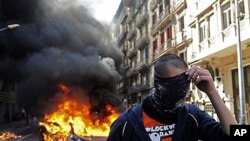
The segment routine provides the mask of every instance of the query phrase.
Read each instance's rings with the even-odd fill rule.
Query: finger
[[[198,69],[193,75],[191,79],[192,79],[192,82],[195,82],[197,78],[199,78],[201,74],[201,73]]]
[[[192,77],[197,70],[199,68],[195,67],[193,67],[189,69],[186,73],[188,76],[188,80],[191,80]]]
[[[210,78],[207,76],[199,76],[199,78],[198,76],[194,82],[196,84],[200,83],[202,81],[208,81],[206,80]]]

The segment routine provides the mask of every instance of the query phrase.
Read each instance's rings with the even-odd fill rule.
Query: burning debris
[[[4,133],[0,133],[0,141],[10,141],[19,139],[22,137],[19,135],[14,134],[16,133],[8,132],[2,132]]]
[[[77,92],[73,92],[70,88],[63,84],[59,84],[59,87],[63,93],[62,95],[64,95],[58,105],[56,111],[50,114],[45,115],[44,121],[43,121],[38,124],[43,127],[41,131],[40,135],[43,141],[66,140],[69,138],[77,138],[77,137],[86,139],[91,140],[92,135],[96,137],[108,136],[110,126],[115,119],[119,116],[119,112],[115,108],[110,105],[106,105],[105,110],[99,113],[97,112],[91,112],[91,106],[85,102],[81,102],[77,99],[82,95]]]

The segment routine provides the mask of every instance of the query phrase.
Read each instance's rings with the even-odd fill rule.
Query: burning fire
[[[8,140],[17,139],[21,138],[20,134],[19,136],[14,133],[10,132],[2,132],[4,133],[0,133],[0,140]]]
[[[90,110],[90,106],[86,104],[80,104],[76,99],[67,97],[63,100],[60,103],[57,107],[57,109],[54,113],[45,115],[44,121],[39,123],[42,126],[46,128],[46,132],[43,132],[42,135],[44,141],[64,140],[68,140],[66,139],[71,135],[76,135],[81,137],[104,136],[108,136],[109,130],[110,130],[110,126],[113,122],[119,115],[119,113],[110,105],[106,105],[105,110],[106,115],[103,117],[98,117],[97,113],[91,113]],[[70,92],[70,88],[60,85],[58,86],[62,89],[62,92]]]

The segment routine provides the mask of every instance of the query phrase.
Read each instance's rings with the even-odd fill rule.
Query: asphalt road
[[[31,124],[27,126],[26,127],[25,122],[15,122],[17,123],[13,123],[4,125],[0,125],[0,133],[3,132],[8,131],[13,132],[18,135],[21,135],[21,138],[14,140],[10,140],[13,141],[39,141],[39,131],[38,124]],[[104,137],[95,137],[90,141],[106,141],[106,138]],[[4,141],[5,140],[1,140],[0,138],[0,141]]]

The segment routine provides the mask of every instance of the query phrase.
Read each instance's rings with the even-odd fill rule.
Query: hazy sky
[[[116,11],[117,10],[121,0],[80,0],[86,4],[83,5],[87,6],[85,5],[91,6],[88,8],[93,9],[90,11],[92,11],[95,18],[101,21],[107,22],[111,22],[112,19]]]

